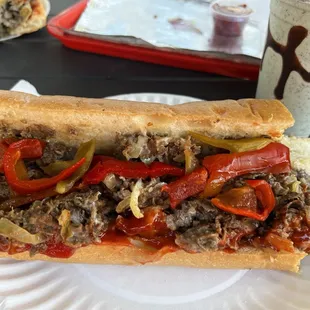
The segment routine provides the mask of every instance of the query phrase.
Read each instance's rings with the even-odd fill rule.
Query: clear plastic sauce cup
[[[212,13],[214,22],[214,33],[218,35],[229,36],[242,36],[243,30],[249,19],[249,18],[253,11],[245,2],[233,0],[219,0],[212,3],[211,8]]]

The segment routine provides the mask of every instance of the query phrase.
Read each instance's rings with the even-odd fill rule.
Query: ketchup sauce
[[[41,251],[40,252],[40,253],[53,258],[67,258],[71,257],[74,253],[76,249],[68,246],[62,243],[58,242],[55,243],[53,240],[47,243],[47,247],[45,250]]]

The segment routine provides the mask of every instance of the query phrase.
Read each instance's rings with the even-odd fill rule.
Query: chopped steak
[[[290,172],[292,173],[276,175],[270,175],[272,174],[267,175],[266,180],[272,187],[275,195],[278,196],[284,196],[291,192],[292,192],[292,186],[297,180],[296,173],[294,172]]]
[[[182,203],[180,208],[173,210],[172,214],[167,216],[167,225],[170,229],[174,231],[180,229],[188,228],[189,227],[194,226],[201,221],[208,221],[206,222],[214,221],[215,217],[219,214],[220,210],[213,206],[210,201],[206,199],[204,200],[194,199],[196,200],[189,200]]]
[[[40,124],[34,124],[27,127],[20,132],[20,136],[24,138],[32,138],[44,140],[48,140],[53,137],[55,136],[55,130],[47,126]]]
[[[161,189],[165,183],[159,181],[161,180],[158,179],[152,179],[149,183],[145,185],[139,197],[139,207],[144,208],[144,207],[155,206],[159,206],[168,208],[169,206],[168,196],[166,192],[162,192]]]
[[[73,245],[89,244],[92,240],[100,241],[100,236],[107,230],[109,221],[106,215],[111,211],[108,201],[99,198],[102,193],[89,190],[90,191],[78,193],[72,193],[64,197],[60,196],[56,198],[50,199],[43,203],[50,208],[50,212],[53,216],[53,217],[58,219],[63,209],[70,211],[71,219],[70,217],[71,224],[70,226],[72,235],[66,240],[66,243]]]
[[[31,161],[27,163],[26,164],[28,174],[28,178],[31,179],[39,179],[45,177],[45,175],[43,171],[38,167],[35,161]]]
[[[238,242],[242,237],[253,233],[255,229],[259,227],[259,222],[254,220],[243,217],[239,217],[222,211],[216,208],[207,200],[202,201],[194,200],[183,204],[181,210],[175,210],[174,214],[167,217],[167,225],[171,230],[179,229],[180,234],[177,234],[176,243],[182,248],[190,252],[200,252],[206,250],[211,250],[225,248],[238,249]],[[185,231],[180,230],[181,227],[188,227]]]
[[[301,182],[309,187],[310,187],[310,175],[308,174],[303,170],[299,170],[296,172],[297,176],[297,177]]]
[[[219,235],[216,230],[215,224],[202,224],[198,226],[190,228],[183,234],[177,235],[176,240],[176,244],[186,251],[193,252],[201,252],[205,250],[217,250],[220,239]]]
[[[100,199],[101,193],[91,190],[84,192],[76,192],[63,196],[59,196],[55,198],[49,198],[42,201],[33,203],[29,209],[12,211],[7,216],[10,220],[19,225],[28,231],[33,234],[40,232],[47,236],[48,238],[52,238],[55,234],[59,233],[60,228],[58,220],[63,210],[68,210],[70,213],[70,236],[66,237],[65,243],[71,246],[77,246],[86,245],[95,242],[99,242],[102,235],[108,228],[109,220],[108,215],[112,210],[110,202],[104,199]]]
[[[162,186],[166,184],[158,179],[151,179],[151,181],[145,181],[143,184],[144,186],[139,196],[139,207],[142,208],[152,206],[159,206],[169,208],[169,201],[166,199],[168,198],[166,193],[161,191]],[[107,189],[108,195],[118,202],[130,196],[133,188],[137,180],[128,179],[113,174],[109,174],[104,180],[103,182]]]
[[[76,149],[69,147],[66,146],[62,143],[55,142],[51,142],[46,145],[43,155],[38,161],[39,165],[44,166],[45,166],[56,161],[57,160],[69,160],[73,159]]]
[[[114,200],[118,202],[124,199],[130,195],[135,182],[133,180],[124,178],[113,174],[110,174],[106,176],[107,177],[103,180],[103,184],[106,186],[108,195],[112,195],[111,196]]]
[[[10,189],[6,181],[5,176],[1,175],[0,176],[0,201],[4,200],[9,199],[10,195],[11,194]]]
[[[53,218],[49,213],[48,210],[44,204],[40,202],[35,202],[29,209],[25,210],[13,210],[7,214],[7,218],[16,224],[22,227],[28,231],[32,234],[41,233],[48,237],[51,237],[58,231],[59,227],[58,223]]]
[[[187,143],[187,139],[181,138],[177,138],[157,136],[147,136],[138,135],[134,136],[119,136],[117,142],[119,146],[119,150],[124,156],[127,160],[134,159],[140,159],[143,163],[149,164],[156,160],[167,163],[175,162],[180,163],[184,162],[184,154],[185,144]],[[189,139],[190,148],[194,155],[198,155],[200,152],[200,146],[191,143]]]

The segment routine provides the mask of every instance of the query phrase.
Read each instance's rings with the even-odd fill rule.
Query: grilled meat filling
[[[28,20],[28,19],[32,13],[31,0],[4,0],[0,2],[0,37],[2,37],[10,34],[10,32],[19,26],[23,23]]]
[[[160,189],[171,179],[165,177],[144,179],[138,201],[139,209],[154,207],[159,208],[165,213],[165,225],[175,235],[175,245],[189,252],[200,252],[210,250],[236,250],[243,246],[256,246],[258,238],[263,238],[270,232],[275,233],[282,238],[292,241],[296,247],[309,252],[307,243],[303,242],[302,236],[308,233],[307,227],[310,211],[310,192],[308,192],[310,178],[304,171],[291,171],[293,172],[278,175],[257,173],[235,178],[226,183],[222,191],[244,186],[245,180],[254,179],[265,180],[270,184],[276,199],[276,206],[266,221],[260,221],[245,217],[232,214],[221,210],[213,205],[210,199],[196,197],[192,197],[185,200],[175,209],[171,209],[168,195]],[[8,211],[0,211],[0,216],[5,218],[32,234],[41,234],[47,240],[57,240],[73,248],[98,243],[111,226],[119,215],[116,210],[119,203],[130,198],[137,180],[118,176],[114,174],[108,174],[99,185],[74,190],[67,194],[49,198]],[[199,145],[182,138],[172,138],[156,136],[143,136],[118,136],[119,149],[116,155],[119,158],[124,157],[128,160],[139,160],[149,164],[155,160],[167,163],[184,164],[184,155],[185,143],[190,143],[190,150],[199,158],[203,148]],[[29,179],[39,179],[45,176],[41,168],[58,160],[69,160],[74,158],[75,150],[59,143],[47,143],[43,156],[40,160],[26,162]],[[10,197],[12,193],[6,182],[5,177],[1,175],[0,182],[0,199],[4,201]],[[13,242],[15,247],[24,246],[14,240],[1,236],[0,241],[0,249],[6,249],[8,243]],[[33,254],[44,249],[44,244],[30,246],[30,253]],[[122,211],[121,216],[126,218],[132,214],[127,207]],[[220,149],[208,148],[207,153],[212,154]],[[267,243],[260,243],[261,246],[267,246]]]

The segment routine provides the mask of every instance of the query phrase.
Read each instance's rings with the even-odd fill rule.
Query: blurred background
[[[65,0],[55,0],[48,2],[51,6],[48,16],[48,27],[13,39],[9,36],[3,36],[0,48],[0,89],[10,89],[19,79],[25,79],[35,85],[41,94],[60,94],[93,97],[103,97],[126,93],[147,92],[170,93],[197,97],[203,99],[214,99],[254,97],[260,63],[263,51],[267,29],[269,10],[269,0],[223,1],[218,3],[199,0],[186,1],[170,0],[149,1],[145,0],[90,0],[87,6],[87,1]],[[241,7],[236,10],[230,7]],[[70,47],[63,47],[62,43]]]

